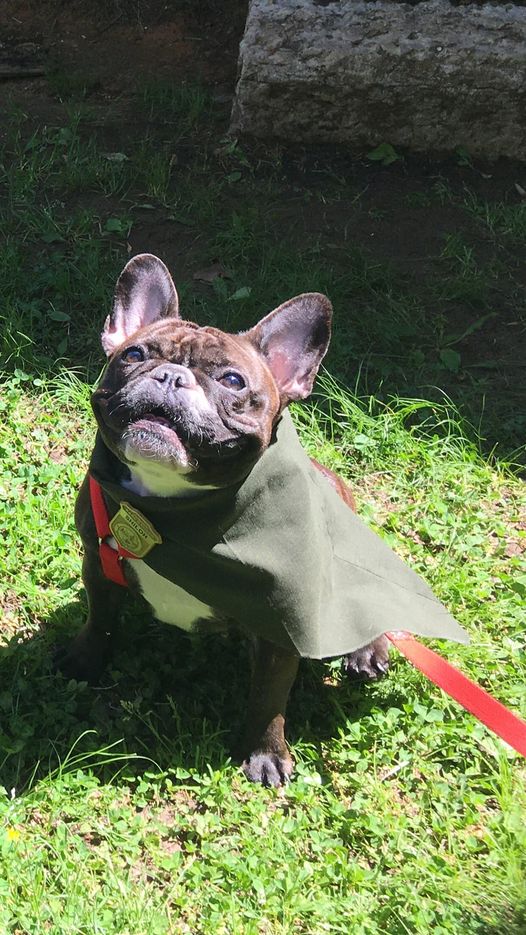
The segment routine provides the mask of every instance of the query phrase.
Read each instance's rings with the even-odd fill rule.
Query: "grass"
[[[83,472],[92,434],[85,386],[68,375],[50,384],[19,375],[9,378],[3,391],[1,521],[11,546],[2,559],[3,607],[1,771],[6,792],[0,806],[4,876],[1,918],[5,931],[198,932],[347,932],[351,917],[355,933],[521,932],[524,883],[524,777],[522,762],[400,659],[385,682],[362,689],[343,684],[334,665],[305,664],[291,704],[289,729],[298,766],[296,779],[282,792],[253,789],[228,762],[228,746],[241,718],[247,679],[243,647],[217,639],[198,644],[130,609],[116,659],[101,691],[61,679],[50,670],[51,645],[79,626],[84,610],[78,583],[78,546],[71,524],[71,498]],[[472,635],[471,647],[446,647],[446,654],[525,716],[523,607],[524,587],[511,543],[520,542],[524,492],[515,477],[488,465],[464,438],[449,407],[404,400],[388,405],[354,399],[326,376],[320,400],[294,412],[306,446],[359,484],[362,515],[423,573]],[[407,426],[419,414],[419,427]]]
[[[431,210],[446,211],[448,229],[435,238],[434,253],[413,269],[372,251],[370,238],[398,220],[371,203],[367,185],[360,187],[322,161],[298,179],[298,163],[288,166],[279,151],[252,152],[221,135],[220,114],[203,87],[145,84],[138,97],[138,128],[135,136],[127,131],[117,146],[106,127],[91,133],[89,120],[74,102],[64,107],[62,126],[33,127],[24,113],[14,113],[0,161],[0,181],[6,193],[0,266],[9,272],[4,283],[2,358],[17,356],[32,368],[52,368],[57,355],[84,367],[91,376],[98,365],[94,351],[96,326],[126,255],[127,242],[143,244],[143,229],[154,231],[143,245],[151,249],[162,232],[190,318],[235,329],[245,327],[289,294],[315,288],[329,293],[335,306],[337,340],[333,344],[327,366],[343,381],[354,386],[362,393],[441,397],[434,387],[446,389],[489,448],[497,446],[505,459],[524,442],[524,422],[517,342],[525,329],[516,244],[523,243],[523,205],[491,204],[464,188],[461,195],[446,182],[433,180],[424,192],[407,193],[412,212],[425,219]],[[230,275],[205,288],[195,288],[191,274],[218,261]],[[354,225],[368,228],[366,235],[353,235]]]
[[[75,632],[86,614],[71,507],[93,443],[88,391],[102,365],[97,335],[128,249],[154,249],[166,242],[188,318],[236,329],[293,294],[313,288],[329,292],[336,309],[334,345],[314,398],[293,412],[306,448],[351,480],[363,518],[424,576],[472,636],[470,647],[442,646],[442,652],[516,711],[526,717],[524,610],[524,487],[510,463],[523,426],[512,386],[499,396],[491,367],[481,378],[471,342],[500,316],[497,296],[520,314],[513,254],[521,237],[520,212],[483,204],[442,177],[407,196],[412,211],[453,211],[455,221],[437,240],[432,276],[411,275],[402,265],[371,252],[351,231],[359,220],[379,234],[394,221],[341,166],[319,162],[299,174],[276,149],[252,150],[225,138],[220,116],[203,88],[151,85],[137,91],[147,122],[115,142],[106,128],[93,129],[62,78],[54,93],[66,100],[61,125],[37,127],[15,113],[0,159],[4,204],[1,217],[0,527],[6,546],[0,555],[0,670],[0,931],[19,933],[247,933],[257,935],[334,932],[358,935],[521,935],[525,930],[526,768],[520,759],[398,657],[387,680],[367,687],[344,684],[337,663],[304,663],[290,704],[289,735],[297,765],[295,780],[279,792],[250,787],[229,759],[230,745],[242,720],[248,680],[245,650],[236,640],[193,641],[129,605],[114,661],[100,690],[61,678],[51,667],[53,646]],[[227,276],[201,286],[192,274],[218,262]],[[489,458],[480,433],[499,446]],[[494,394],[486,412],[480,404],[483,393]]]

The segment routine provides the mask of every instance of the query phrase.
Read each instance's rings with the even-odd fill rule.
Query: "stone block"
[[[252,0],[240,49],[239,76],[231,120],[231,131],[271,139],[321,143],[334,142],[369,148],[384,141],[416,151],[446,152],[462,146],[473,155],[494,158],[502,155],[526,160],[526,7],[505,4],[453,6],[448,0],[433,0],[412,5],[385,0]]]

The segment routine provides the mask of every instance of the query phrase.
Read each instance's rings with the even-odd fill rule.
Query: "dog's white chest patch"
[[[155,618],[163,622],[174,625],[187,631],[191,631],[199,620],[206,619],[214,620],[215,615],[211,607],[203,603],[175,584],[161,576],[140,559],[129,559],[128,561],[136,576],[141,591],[144,597],[150,605]]]

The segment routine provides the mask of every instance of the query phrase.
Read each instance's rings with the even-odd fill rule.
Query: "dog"
[[[143,595],[158,620],[200,633],[236,628],[251,642],[252,676],[245,730],[237,750],[247,779],[270,786],[285,784],[294,765],[284,735],[286,705],[301,657],[323,658],[343,655],[348,674],[372,679],[388,669],[387,629],[403,628],[426,635],[463,639],[463,632],[426,586],[355,514],[353,495],[341,479],[308,458],[299,442],[286,406],[309,395],[331,336],[332,308],[327,296],[308,292],[285,302],[244,333],[232,334],[181,319],[176,289],[164,262],[151,254],[132,257],[118,279],[112,309],[103,327],[102,344],[109,363],[91,399],[98,431],[90,466],[76,502],[75,520],[84,548],[82,575],[88,601],[88,621],[63,654],[59,666],[70,676],[95,682],[110,658],[114,632],[127,587]]]

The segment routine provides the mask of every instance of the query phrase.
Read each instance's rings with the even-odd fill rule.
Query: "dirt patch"
[[[26,0],[4,0],[0,13],[3,41],[40,43],[52,58],[60,58],[73,68],[78,67],[93,74],[93,80],[107,81],[107,90],[114,93],[126,90],[140,71],[143,76],[180,77],[187,73],[196,78],[199,74],[211,81],[232,81],[236,71],[238,46],[244,23],[245,3],[226,1],[220,4],[212,3],[167,2],[163,0],[142,0],[138,2],[81,0],[65,3],[61,0],[43,0],[37,3]]]
[[[59,0],[45,0],[37,3],[30,0],[4,0],[0,13],[0,29],[5,46],[16,47],[28,41],[39,47],[49,66],[80,73],[86,77],[91,101],[103,105],[105,99],[126,98],[138,79],[200,79],[212,86],[233,85],[237,64],[237,51],[244,24],[245,3],[227,1],[220,4],[213,3],[167,2],[163,0],[114,0],[110,3],[99,0],[74,0],[70,4]],[[28,95],[44,93],[45,83],[22,83],[8,89],[20,103]]]

